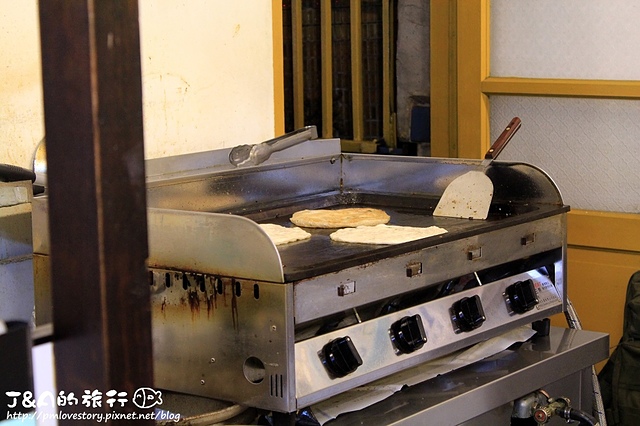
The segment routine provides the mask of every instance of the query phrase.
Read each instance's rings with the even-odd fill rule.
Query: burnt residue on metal
[[[188,291],[188,301],[192,314],[192,318],[200,314],[200,295],[197,288],[192,288],[190,287]]]
[[[232,291],[232,299],[231,303],[232,311],[232,316],[233,327],[237,332],[238,328],[239,319],[238,308],[237,299],[238,297],[235,292]]]
[[[241,283],[232,278],[233,279],[228,279],[216,278],[216,290],[213,294],[222,294],[222,299],[223,307],[228,308],[227,296],[228,292],[231,296],[231,308],[233,329],[238,330],[238,309],[237,298],[241,292]]]
[[[222,302],[224,308],[228,307],[227,298],[227,286],[232,284],[231,283],[221,279],[220,282],[219,286],[222,290],[221,294],[222,296]],[[233,294],[233,291],[230,292]]]
[[[212,294],[206,295],[205,293],[205,299],[207,307],[207,315],[208,319],[215,311],[216,305],[216,299],[215,292],[210,293]]]
[[[170,288],[165,288],[165,297],[157,302],[163,316],[167,316],[170,305],[177,304],[177,313],[191,313],[191,321],[204,320],[204,310],[206,309],[207,319],[212,319],[216,310],[223,309],[226,314],[230,309],[233,329],[237,331],[239,327],[239,309],[238,298],[242,297],[247,289],[240,280],[230,278],[191,272],[182,272],[174,274]],[[247,295],[258,299],[260,295],[259,287],[251,283]],[[166,281],[166,275],[161,275],[161,280]],[[168,293],[174,293],[173,297]]]
[[[208,281],[212,290],[207,294],[205,292],[205,299],[207,307],[207,317],[209,318],[211,314],[217,307],[217,295],[216,284],[220,279],[215,277],[209,276]]]

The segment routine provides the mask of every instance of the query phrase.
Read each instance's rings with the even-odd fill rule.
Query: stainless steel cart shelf
[[[571,398],[573,406],[591,413],[592,399],[591,366],[609,356],[609,338],[607,334],[588,331],[552,327],[548,337],[536,337],[514,349],[509,349],[487,359],[405,389],[374,405],[357,412],[347,413],[325,424],[329,426],[340,426],[370,424],[381,425],[410,425],[509,424],[509,404],[515,399],[542,388],[550,392],[552,396],[565,396]]]

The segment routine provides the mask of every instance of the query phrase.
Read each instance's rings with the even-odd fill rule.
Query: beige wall
[[[0,162],[28,167],[36,144],[44,137],[42,105],[41,73],[39,47],[39,28],[37,24],[37,0],[22,0],[17,2],[10,0],[0,0],[0,92]]]
[[[273,48],[272,21],[272,4],[270,0],[187,0],[140,0],[140,21],[145,138],[147,156],[151,158],[180,153],[200,151],[262,141],[274,136]]]
[[[274,90],[272,2],[267,0],[188,0],[139,0],[141,43],[145,150],[147,158],[207,150],[260,141],[274,136]],[[36,145],[44,137],[37,0],[0,0],[0,144],[0,163],[7,163],[29,168]]]

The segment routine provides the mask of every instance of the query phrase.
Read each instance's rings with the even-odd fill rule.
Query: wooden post
[[[151,335],[150,296],[146,270],[147,248],[146,206],[138,14],[137,1],[49,0],[39,3],[42,51],[43,85],[47,158],[54,336],[57,389],[67,394],[73,391],[80,404],[64,406],[64,412],[142,412],[132,402],[135,389],[153,386]],[[126,393],[127,404],[121,408],[110,410],[105,394],[112,390]],[[90,408],[82,405],[82,396],[86,390],[103,393],[101,407]],[[77,420],[61,420],[61,424],[78,424]],[[153,424],[153,420],[142,420],[137,424]],[[111,424],[125,424],[123,419]]]

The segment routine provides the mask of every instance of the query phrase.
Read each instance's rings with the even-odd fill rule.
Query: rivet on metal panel
[[[200,380],[200,384],[203,385],[205,385],[205,380]]]
[[[525,246],[531,244],[535,242],[535,233],[530,233],[532,234],[528,234],[521,238],[521,245]]]
[[[342,284],[337,288],[338,292],[338,296],[342,297],[348,294],[354,293],[356,290],[356,285],[355,281],[351,282],[348,282],[344,284]]]
[[[216,360],[213,356],[211,359],[210,357],[210,363],[212,364],[216,362]]]
[[[275,325],[271,325],[270,329],[272,333],[273,332],[276,332],[277,330],[277,326]]]
[[[419,275],[422,273],[422,262],[411,262],[413,263],[409,263],[406,267],[406,273],[407,277],[411,277]]]
[[[482,248],[480,247],[476,248],[470,248],[467,253],[467,256],[468,260],[472,260],[477,259],[482,257]]]

